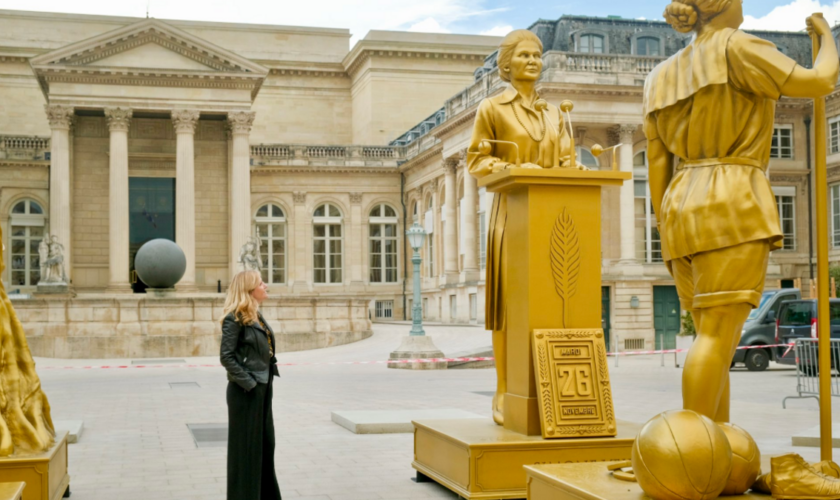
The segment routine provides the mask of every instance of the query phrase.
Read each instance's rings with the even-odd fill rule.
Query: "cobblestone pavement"
[[[74,500],[143,500],[225,499],[225,447],[196,448],[186,424],[226,422],[225,374],[222,368],[196,368],[80,369],[86,365],[131,364],[130,360],[63,360],[38,358],[38,368],[56,420],[84,420],[85,429],[79,443],[70,445],[71,488]],[[495,389],[495,373],[493,369],[428,371],[393,370],[381,365],[286,365],[275,387],[274,411],[277,436],[276,466],[284,499],[349,500],[457,498],[439,485],[413,482],[411,434],[356,435],[331,422],[331,410],[458,409],[489,415],[490,398],[485,393]],[[817,448],[791,448],[790,436],[818,425],[817,402],[811,399],[789,401],[787,410],[781,409],[782,396],[795,394],[796,371],[773,364],[767,372],[732,371],[732,419],[753,434],[765,455],[796,451],[811,460],[818,460]],[[680,407],[680,369],[675,368],[672,355],[661,368],[659,355],[621,359],[618,368],[609,360],[617,417],[641,423],[660,411]],[[319,350],[281,354],[280,363],[296,363],[385,360],[411,326],[377,324],[372,338],[355,344]],[[429,326],[426,331],[445,354],[491,345],[490,333],[475,327]],[[198,388],[169,388],[171,382],[197,382]],[[188,363],[219,363],[217,358],[190,358]]]

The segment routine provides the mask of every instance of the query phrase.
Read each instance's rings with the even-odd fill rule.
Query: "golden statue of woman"
[[[24,455],[43,452],[52,446],[55,434],[50,414],[50,407],[46,397],[42,391],[39,378],[35,370],[35,365],[28,347],[25,334],[2,284],[0,281],[0,457],[13,455]],[[0,274],[4,268],[4,248],[0,243]],[[2,241],[2,230],[0,230],[0,241]]]
[[[542,42],[533,32],[517,29],[506,36],[499,49],[498,62],[500,78],[511,84],[502,94],[483,100],[478,109],[467,160],[470,174],[478,178],[515,166],[521,161],[521,168],[552,168],[569,165],[571,143],[559,109],[540,98],[535,87],[542,72]],[[504,396],[507,390],[505,288],[504,262],[507,258],[504,238],[507,210],[507,196],[498,192],[494,197],[489,223],[486,286],[486,328],[493,331],[493,346],[497,375],[497,389],[493,401],[493,416],[496,424],[503,425]]]
[[[766,172],[769,161],[776,102],[781,96],[818,98],[833,92],[838,74],[838,56],[829,26],[819,15],[808,18],[808,28],[822,38],[822,45],[813,69],[803,68],[768,42],[738,30],[743,21],[742,0],[674,0],[666,7],[665,18],[678,32],[695,32],[692,41],[682,50],[655,68],[647,79],[644,94],[644,129],[648,142],[649,176],[653,206],[659,222],[664,260],[675,281],[682,307],[692,313],[698,334],[686,360],[682,384],[683,406],[719,422],[728,422],[730,406],[729,370],[744,322],[752,308],[757,307],[764,285],[769,252],[781,247],[782,237],[775,199]]]

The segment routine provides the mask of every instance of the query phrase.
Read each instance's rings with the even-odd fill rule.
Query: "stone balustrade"
[[[42,160],[49,159],[50,142],[50,138],[46,137],[28,136],[0,136],[0,159],[15,160]]]
[[[643,85],[646,77],[653,69],[657,65],[667,58],[661,57],[628,55],[624,54],[589,54],[551,51],[544,55],[544,65],[542,81],[556,83],[596,83],[600,85]]]
[[[397,167],[406,157],[406,148],[398,146],[343,146],[321,145],[261,145],[251,146],[252,165],[256,167],[265,166],[328,166],[361,167]]]

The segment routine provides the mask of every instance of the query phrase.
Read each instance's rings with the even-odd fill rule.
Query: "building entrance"
[[[157,178],[131,177],[129,181],[129,201],[130,205],[129,226],[129,259],[132,288],[135,293],[144,293],[147,287],[137,275],[134,265],[135,255],[142,245],[153,239],[163,238],[175,241],[175,178]]]
[[[680,330],[680,305],[676,287],[672,286],[653,286],[654,313],[655,345],[660,349],[676,349],[676,336]]]

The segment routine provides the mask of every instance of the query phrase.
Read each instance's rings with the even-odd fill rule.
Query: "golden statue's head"
[[[531,31],[521,29],[510,32],[501,43],[497,60],[500,78],[505,81],[524,79],[538,79],[541,73],[543,64],[541,58],[543,47],[541,40]]]
[[[696,31],[704,24],[716,17],[723,15],[733,18],[724,24],[737,28],[743,21],[742,0],[672,0],[663,13],[665,20],[678,32],[685,33]]]

